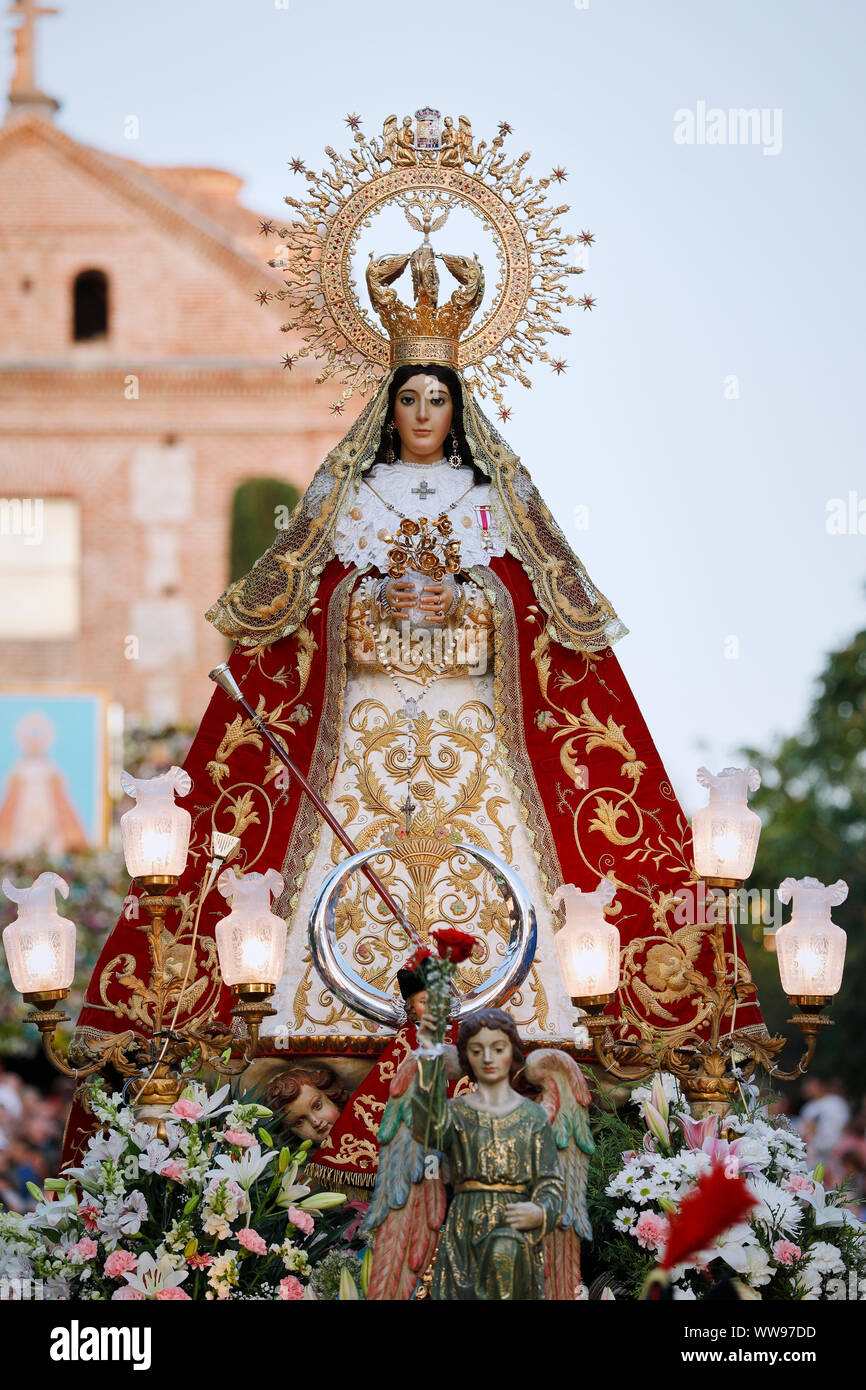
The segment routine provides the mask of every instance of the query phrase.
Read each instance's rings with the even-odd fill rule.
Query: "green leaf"
[[[361,1262],[360,1279],[362,1296],[366,1299],[369,1288],[372,1266],[372,1249],[368,1248],[365,1252],[364,1256]]]

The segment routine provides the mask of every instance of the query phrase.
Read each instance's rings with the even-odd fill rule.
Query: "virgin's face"
[[[401,457],[405,462],[430,463],[442,459],[444,441],[450,430],[453,414],[453,405],[448,387],[436,377],[420,372],[403,383],[396,395],[394,405],[394,422],[401,441]]]
[[[509,1078],[512,1060],[512,1045],[506,1033],[502,1031],[483,1028],[469,1040],[465,1051],[476,1081],[493,1084]]]
[[[288,1126],[300,1140],[310,1139],[314,1144],[320,1144],[333,1127],[339,1117],[340,1111],[327,1095],[308,1084],[304,1084],[298,1097],[286,1108],[285,1119]]]

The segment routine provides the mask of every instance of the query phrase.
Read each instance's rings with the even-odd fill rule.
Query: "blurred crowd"
[[[789,1121],[806,1142],[809,1163],[814,1168],[821,1164],[824,1169],[823,1186],[827,1189],[845,1183],[850,1196],[849,1205],[854,1214],[866,1220],[866,1094],[855,1097],[846,1094],[843,1084],[837,1079],[827,1079],[809,1076],[803,1081],[799,1111],[785,1098],[772,1108],[786,1114]]]
[[[8,1209],[19,1212],[32,1209],[35,1203],[27,1188],[28,1181],[40,1186],[45,1178],[56,1176],[59,1166],[64,1127],[71,1099],[71,1084],[60,1076],[47,1094],[26,1082],[16,1072],[4,1070],[0,1064],[0,1203]]]

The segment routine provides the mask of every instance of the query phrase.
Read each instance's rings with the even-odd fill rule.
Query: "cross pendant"
[[[411,828],[411,820],[412,814],[417,807],[411,800],[410,789],[407,787],[406,797],[400,808],[405,813],[405,828],[407,836],[410,832]]]
[[[411,489],[413,494],[417,494],[422,502],[430,495],[435,495],[437,489],[428,487],[426,478],[421,480],[420,487]]]

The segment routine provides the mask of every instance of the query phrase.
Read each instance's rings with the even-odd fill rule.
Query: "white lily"
[[[233,1158],[229,1155],[218,1155],[207,1177],[227,1178],[237,1182],[239,1186],[247,1190],[278,1156],[276,1151],[263,1153],[260,1144],[255,1144],[243,1151],[239,1158]]]
[[[201,1112],[195,1119],[194,1123],[200,1123],[230,1108],[222,1104],[230,1089],[230,1085],[226,1084],[210,1095],[203,1084],[196,1082],[191,1082],[184,1087],[180,1098],[191,1100],[201,1106]]]
[[[78,1200],[74,1192],[70,1192],[60,1199],[50,1202],[39,1203],[34,1211],[29,1215],[30,1223],[40,1229],[59,1230],[77,1218]]]
[[[145,1298],[153,1299],[164,1289],[179,1286],[187,1277],[188,1270],[176,1270],[171,1259],[166,1257],[157,1260],[148,1252],[142,1252],[138,1257],[138,1266],[134,1273],[127,1271],[122,1275],[130,1286],[143,1294]]]
[[[313,1195],[297,1203],[299,1209],[307,1212],[322,1211],[344,1204],[347,1200],[345,1195],[332,1192],[322,1192]]]
[[[84,1159],[84,1167],[90,1167],[108,1161],[118,1163],[126,1151],[127,1143],[126,1136],[111,1131],[107,1138],[98,1137],[89,1139],[88,1149]]]
[[[138,1158],[138,1163],[141,1170],[156,1173],[162,1165],[170,1157],[170,1150],[168,1146],[157,1138],[151,1133],[150,1141],[141,1152]]]
[[[802,1191],[797,1194],[800,1199],[813,1207],[815,1223],[818,1227],[847,1225],[855,1229],[864,1229],[864,1223],[857,1218],[850,1210],[842,1206],[828,1205],[826,1201],[826,1194],[823,1184],[813,1181],[813,1186],[810,1192]]]
[[[276,1205],[281,1208],[287,1208],[298,1203],[299,1199],[307,1196],[310,1192],[309,1186],[295,1182],[298,1172],[298,1165],[295,1161],[286,1171],[276,1201]]]

